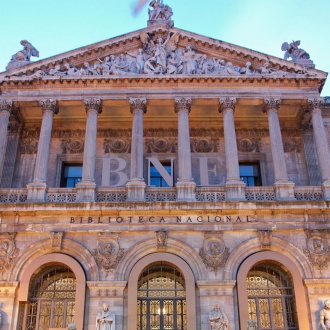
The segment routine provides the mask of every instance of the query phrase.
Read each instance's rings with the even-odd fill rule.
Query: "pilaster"
[[[36,161],[34,173],[34,178],[32,183],[27,185],[28,192],[27,201],[32,202],[44,202],[45,200],[47,186],[46,181],[47,181],[48,163],[49,159],[50,145],[52,130],[53,119],[54,115],[58,113],[59,109],[58,108],[57,100],[51,99],[45,99],[39,101],[43,114],[41,127]]]
[[[225,146],[226,166],[226,172],[227,174],[225,186],[226,188],[226,199],[232,201],[242,201],[246,200],[245,193],[245,183],[240,180],[239,165],[237,144],[236,137],[234,118],[234,114],[236,101],[236,98],[219,98],[219,112],[223,113],[224,133]]]
[[[84,103],[87,115],[86,130],[85,136],[84,151],[83,163],[82,176],[82,180],[76,185],[77,191],[77,201],[88,202],[95,201],[95,191],[96,187],[95,180],[95,172],[96,150],[97,128],[98,119],[98,115],[102,112],[102,107],[101,100],[92,98],[90,99],[85,99]]]
[[[130,98],[130,110],[133,116],[132,129],[131,156],[130,181],[126,184],[127,192],[127,196],[129,201],[145,201],[145,193],[146,185],[143,176],[143,157],[144,153],[143,132],[143,117],[147,110],[147,98]]]
[[[3,171],[4,161],[6,149],[7,137],[7,133],[8,129],[9,119],[12,109],[12,104],[13,104],[12,100],[8,100],[2,99],[4,100],[0,100],[0,183],[1,181],[2,173]]]
[[[196,185],[192,177],[191,155],[190,140],[189,118],[189,114],[191,110],[191,98],[180,98],[175,98],[175,111],[178,115],[178,180],[176,184],[177,194],[177,201],[196,201],[195,193]]]
[[[270,137],[272,157],[273,158],[275,177],[275,181],[274,186],[276,198],[278,200],[295,200],[294,193],[294,183],[288,180],[287,170],[285,160],[285,156],[284,152],[282,136],[280,128],[278,113],[279,108],[281,103],[281,99],[277,98],[268,98],[264,99],[264,103],[263,112],[267,113],[268,119]]]
[[[315,145],[319,164],[321,174],[323,195],[324,199],[328,201],[330,200],[330,156],[329,147],[325,130],[322,117],[322,112],[321,108],[324,103],[324,99],[320,98],[316,98],[312,99],[308,99],[308,110],[311,114],[311,118],[313,127],[313,132],[315,141]]]

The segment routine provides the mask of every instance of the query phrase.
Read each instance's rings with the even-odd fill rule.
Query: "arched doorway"
[[[35,271],[30,280],[28,301],[21,304],[20,317],[20,324],[19,328],[23,330],[47,330],[50,328],[67,328],[68,324],[74,321],[76,292],[76,279],[74,274],[70,269],[63,265],[53,264],[42,267]]]
[[[138,322],[137,329],[140,330],[148,329],[153,330],[187,330],[186,305],[186,299],[185,282],[184,278],[178,269],[170,265],[162,263],[158,263],[146,268],[141,274],[138,283],[137,306],[137,318]]]
[[[248,300],[249,320],[255,321],[258,330],[274,329],[293,330],[297,330],[297,321],[296,304],[293,290],[293,286],[290,274],[286,272],[280,267],[274,264],[268,263],[261,263],[253,266],[249,271],[246,278],[246,283],[248,295]]]

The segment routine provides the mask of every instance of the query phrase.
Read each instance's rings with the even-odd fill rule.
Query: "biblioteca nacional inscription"
[[[83,224],[90,223],[90,224],[127,223],[180,223],[184,224],[189,223],[241,223],[258,222],[253,216],[239,215],[207,215],[205,216],[177,216],[173,217],[169,216],[168,217],[164,216],[118,216],[82,217],[70,217],[69,223]]]

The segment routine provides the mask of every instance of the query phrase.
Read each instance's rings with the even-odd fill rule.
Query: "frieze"
[[[190,131],[190,137],[204,137],[217,138],[222,137],[224,136],[223,129],[215,128],[191,128]],[[144,136],[147,137],[177,137],[178,135],[178,131],[179,130],[170,128],[171,129],[154,128],[144,129]]]
[[[41,128],[37,127],[33,129],[30,129],[24,128],[22,132],[22,139],[32,138],[33,139],[37,139],[38,141],[40,134],[40,129]]]
[[[125,139],[113,138],[111,139],[104,139],[104,143],[103,144],[105,153],[130,153],[131,151],[131,139]]]
[[[21,153],[24,154],[37,154],[38,146],[39,141],[36,139],[28,138],[30,139],[25,139],[21,140],[20,147]]]
[[[52,132],[52,136],[53,138],[68,139],[83,139],[85,136],[85,130],[78,129],[74,130],[69,129],[65,130],[55,129]]]
[[[146,153],[176,153],[177,151],[177,139],[173,138],[155,138],[149,139],[151,138],[146,138],[145,141],[145,149]]]
[[[260,152],[261,148],[261,139],[253,139],[243,138],[241,139],[237,139],[237,147],[239,152],[251,152],[255,151],[256,152]]]
[[[287,137],[283,137],[283,144],[284,152],[288,153],[291,152],[301,152],[303,147],[303,143],[301,138]]]
[[[131,138],[132,129],[99,129],[97,133],[97,136],[101,138],[103,137],[104,138],[108,137]]]
[[[4,271],[10,269],[14,261],[18,255],[19,251],[15,244],[15,238],[16,234],[14,233],[4,233],[0,234],[0,271]]]
[[[22,124],[21,124],[17,122],[9,122],[8,127],[8,134],[13,135],[14,135],[20,132],[21,128],[22,128]]]
[[[326,237],[327,231],[321,230],[306,230],[305,232],[307,237],[306,242],[306,246],[302,249],[304,253],[308,258],[313,267],[319,269],[319,270],[326,269],[330,260],[330,255],[329,246]]]
[[[118,235],[115,234],[99,233],[98,238],[98,247],[94,251],[94,257],[97,263],[106,273],[113,272],[126,252],[124,249],[120,248],[118,240]]]
[[[224,266],[229,256],[229,249],[225,245],[222,239],[218,236],[212,235],[204,238],[203,247],[200,249],[199,254],[203,261],[206,266],[210,268],[216,273],[220,268]]]
[[[72,139],[74,140],[68,139],[70,140],[61,140],[61,149],[63,154],[79,154],[83,153],[84,149],[84,140],[78,139]]]
[[[191,151],[194,152],[199,152],[203,153],[210,152],[218,152],[219,148],[219,140],[214,138],[206,139],[208,138],[202,138],[196,139],[198,138],[194,138],[190,140],[191,146]]]

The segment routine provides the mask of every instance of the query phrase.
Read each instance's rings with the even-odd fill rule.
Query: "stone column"
[[[12,108],[12,101],[10,100],[0,100],[0,183],[1,181],[2,173],[3,171],[4,161],[6,150],[7,133],[8,129],[9,119]]]
[[[85,99],[84,102],[87,115],[84,149],[83,163],[82,176],[82,180],[76,185],[77,191],[77,201],[87,202],[90,201],[95,201],[95,191],[96,187],[95,180],[95,172],[96,150],[97,128],[98,119],[98,115],[102,112],[101,99]]]
[[[144,98],[130,98],[130,110],[133,116],[132,129],[131,156],[130,181],[126,184],[127,190],[127,196],[129,201],[145,201],[145,193],[146,185],[143,176],[143,160],[144,152],[143,129],[143,117],[147,110],[147,100]]]
[[[28,190],[28,194],[27,201],[32,202],[45,201],[45,197],[47,185],[46,186],[47,177],[50,146],[52,130],[53,119],[54,115],[58,113],[58,108],[57,101],[52,99],[46,99],[39,102],[42,109],[43,114],[41,127],[39,139],[38,148],[35,166],[34,174],[34,178],[32,183],[27,185]]]
[[[225,145],[226,165],[226,181],[225,185],[226,189],[226,199],[232,201],[242,201],[246,200],[245,193],[245,183],[240,180],[239,165],[237,144],[236,137],[234,118],[234,114],[235,108],[236,98],[219,98],[219,112],[223,114],[224,136]]]
[[[276,198],[278,200],[295,200],[294,193],[294,182],[289,181],[287,173],[284,150],[278,115],[279,107],[281,103],[281,99],[275,98],[270,98],[268,99],[264,99],[264,106],[263,111],[267,113],[268,117],[269,128],[271,147],[272,156],[274,165],[275,181],[274,186]]]
[[[321,174],[323,195],[325,200],[330,200],[330,158],[329,147],[327,138],[323,122],[322,115],[321,107],[324,103],[324,99],[320,98],[316,98],[314,99],[308,99],[308,110],[311,114],[316,151],[318,159]]]
[[[175,98],[175,111],[178,115],[178,180],[176,184],[177,194],[177,201],[196,201],[195,192],[196,185],[192,177],[191,154],[190,140],[189,119],[189,115],[191,108],[191,98]]]

